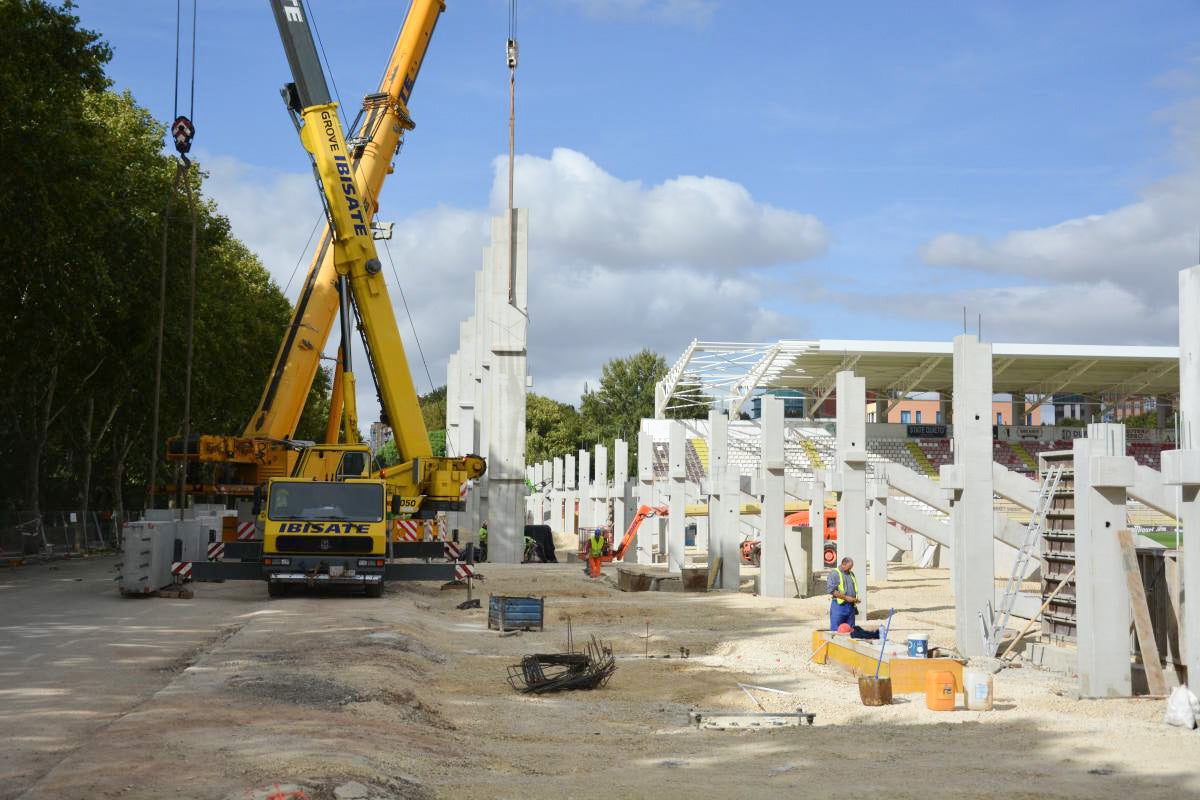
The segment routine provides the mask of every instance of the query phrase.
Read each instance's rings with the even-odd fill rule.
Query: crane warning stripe
[[[471,565],[463,564],[457,564],[455,568],[455,578],[461,580],[476,576],[476,573],[474,569]]]
[[[444,542],[444,550],[446,558],[453,561],[458,561],[461,557],[461,548],[456,544],[452,542]]]
[[[402,541],[418,541],[419,521],[403,519],[401,520],[395,520],[393,524],[396,532]]]
[[[171,568],[171,572],[173,575],[177,575],[184,579],[190,579],[192,574],[192,566],[191,562],[173,562]]]
[[[208,545],[207,550],[207,557],[209,561],[222,560],[224,555],[224,543],[217,542]]]
[[[255,531],[255,522],[240,522],[237,526],[237,532],[236,536],[239,541],[245,541],[250,540],[253,538]]]

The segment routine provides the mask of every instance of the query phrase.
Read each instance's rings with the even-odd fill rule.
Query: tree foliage
[[[577,450],[582,440],[582,419],[580,414],[573,406],[530,392],[526,399],[526,464],[534,464]]]
[[[69,2],[58,8],[40,0],[0,1],[0,28],[6,35],[0,58],[0,149],[8,155],[0,177],[0,244],[10,267],[0,271],[0,460],[0,506],[25,512],[70,507],[82,499],[118,508],[125,502],[140,504],[151,458],[160,460],[159,476],[167,478],[162,442],[150,442],[159,315],[159,290],[164,224],[168,232],[160,429],[161,439],[182,433],[191,226],[184,187],[171,197],[177,161],[163,152],[164,128],[127,93],[110,92],[104,70],[111,53],[98,34],[81,28]],[[196,303],[191,391],[192,433],[240,433],[254,407],[290,315],[290,305],[258,259],[232,235],[228,222],[203,195],[203,174],[195,167],[188,176],[197,199]],[[299,436],[309,435],[325,425],[319,406],[327,400],[329,378],[326,372],[316,382]],[[169,196],[172,212],[163,220]]]

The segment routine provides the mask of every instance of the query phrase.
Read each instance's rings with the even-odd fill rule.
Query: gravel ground
[[[24,797],[246,797],[277,782],[304,786],[309,797],[333,797],[334,788],[354,780],[371,787],[369,796],[478,798],[751,797],[843,792],[919,798],[1200,797],[1200,734],[1162,726],[1162,700],[1075,701],[1071,679],[1031,669],[1009,669],[997,675],[994,712],[930,712],[919,695],[900,696],[892,707],[862,707],[854,678],[834,667],[809,664],[811,630],[827,617],[827,599],[771,600],[744,594],[620,593],[608,570],[601,581],[586,580],[575,565],[485,566],[484,592],[545,596],[546,632],[504,637],[486,629],[486,608],[457,611],[465,593],[424,584],[394,585],[383,599],[297,596],[270,602],[256,595],[231,622],[231,632],[197,654],[162,688],[37,782]],[[613,645],[619,668],[605,689],[536,697],[517,694],[506,684],[506,668],[527,653],[564,649],[569,621],[577,646],[592,633]],[[876,606],[897,608],[894,632],[929,631],[933,645],[951,646],[953,612],[946,571],[901,568],[871,594]],[[815,727],[753,732],[699,731],[687,724],[690,709],[755,711],[766,709],[816,712]],[[200,584],[193,605],[229,601],[230,592],[247,598],[246,587]],[[739,681],[789,692],[746,695]]]

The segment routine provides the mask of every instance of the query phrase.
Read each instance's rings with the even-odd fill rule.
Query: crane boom
[[[337,279],[329,232],[326,226],[300,292],[291,321],[279,349],[258,406],[243,432],[244,437],[283,440],[293,438],[339,307]],[[414,127],[406,109],[438,18],[445,9],[444,0],[413,0],[376,93],[364,98],[363,122],[350,147],[350,164],[357,191],[362,200],[368,225],[378,209],[378,198],[386,175],[392,172],[392,158],[401,144],[405,131]],[[276,14],[299,13],[300,3],[284,0]],[[291,63],[293,55],[289,53],[289,61],[295,75],[297,65]],[[314,66],[320,74],[319,60]],[[323,73],[318,84],[324,85]]]

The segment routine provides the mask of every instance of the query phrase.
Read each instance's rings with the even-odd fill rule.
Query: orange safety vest
[[[838,592],[844,595],[845,593],[845,574],[839,569],[835,568],[835,571],[838,575]],[[857,598],[857,582],[856,577],[851,573],[851,580],[855,598]],[[835,598],[835,602],[840,605],[846,603],[846,601],[840,598]]]

